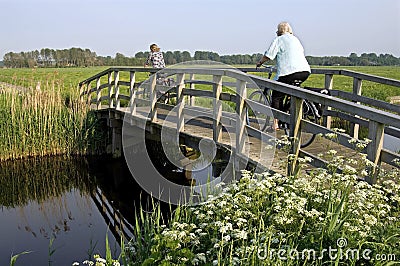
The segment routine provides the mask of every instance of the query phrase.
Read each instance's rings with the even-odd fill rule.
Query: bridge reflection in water
[[[69,265],[76,261],[84,261],[94,254],[105,254],[105,235],[108,234],[112,253],[117,257],[120,251],[119,244],[122,237],[129,239],[133,236],[133,226],[135,222],[135,212],[140,205],[146,211],[151,211],[154,205],[160,204],[163,215],[167,216],[172,208],[161,202],[156,202],[137,185],[123,159],[112,159],[107,157],[97,158],[82,157],[76,158],[53,157],[47,158],[0,163],[0,220],[1,224],[0,233],[3,237],[0,243],[0,265],[9,265],[11,256],[24,251],[33,251],[18,258],[18,265],[46,265],[51,261],[53,265]],[[187,176],[184,171],[174,168],[168,164],[158,170],[163,171],[167,176],[175,176],[174,182],[187,183]],[[49,256],[50,250],[54,250],[53,254]],[[161,162],[163,158],[155,158]],[[156,143],[150,146],[157,147]]]

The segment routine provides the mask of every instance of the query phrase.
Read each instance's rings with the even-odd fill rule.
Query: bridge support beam
[[[374,121],[369,121],[369,132],[368,137],[371,141],[367,147],[367,158],[372,162],[372,166],[368,166],[369,176],[366,181],[370,184],[375,184],[378,172],[377,165],[381,164],[380,163],[380,157],[383,146],[384,132],[384,124]]]
[[[119,118],[116,117],[108,119],[108,125],[111,129],[112,136],[111,137],[111,153],[114,158],[118,158],[122,156],[122,120]]]
[[[296,174],[298,166],[297,160],[299,155],[300,148],[301,142],[300,144],[301,130],[301,121],[303,114],[302,109],[303,99],[292,96],[290,110],[290,125],[289,136],[291,139],[291,147],[289,156],[288,161],[288,168],[287,172],[288,176],[292,176]]]
[[[325,74],[325,89],[329,90],[329,91],[333,89],[333,74]],[[332,120],[331,116],[323,116],[323,123],[326,128],[331,129],[331,126]],[[332,107],[326,106],[323,107],[328,111],[330,111]]]
[[[362,90],[362,80],[357,78],[354,78],[353,81],[353,94],[359,96],[361,96]],[[353,138],[358,139],[360,125],[355,123],[351,123],[350,128],[350,134]],[[357,102],[355,103],[360,104],[360,102],[354,101],[352,102]],[[355,115],[355,117],[357,117],[358,118],[360,116]]]

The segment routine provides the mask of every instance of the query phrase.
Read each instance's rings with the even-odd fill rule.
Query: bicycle
[[[159,90],[157,90],[157,94],[158,102],[169,104],[170,104],[171,95],[170,94],[172,89],[174,89],[176,85],[174,79],[164,74],[158,74],[156,80],[156,85],[158,86]]]
[[[268,131],[267,129],[272,127],[273,123],[273,117],[266,114],[260,113],[247,108],[247,124],[252,126],[261,131]],[[322,111],[323,109],[321,105],[309,101],[305,99],[303,102],[303,119],[304,119],[316,124],[320,124],[322,115]],[[264,90],[257,90],[253,92],[249,95],[248,99],[264,105],[270,106],[272,90],[268,88],[264,88]],[[316,136],[316,133],[307,132],[303,130],[301,133],[300,142],[301,149],[310,145],[314,140]],[[290,97],[288,94],[284,99],[282,112],[289,113],[290,108]],[[279,128],[283,130],[286,135],[289,135],[289,129],[290,125],[287,123],[279,121]],[[303,87],[308,89],[322,93],[329,94],[329,91],[325,89],[307,87]],[[289,85],[300,87],[303,81],[299,80],[295,80]],[[275,68],[263,65],[265,67],[269,69],[268,74],[268,79],[270,79]]]

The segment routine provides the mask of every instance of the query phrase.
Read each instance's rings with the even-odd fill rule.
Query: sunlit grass
[[[21,88],[13,84],[0,84],[0,160],[15,159],[28,157],[52,155],[67,154],[86,154],[89,150],[89,141],[94,132],[96,120],[94,115],[90,113],[88,104],[79,101],[78,93],[76,90],[66,87],[61,80],[53,79],[43,81],[37,87],[35,83],[30,86]],[[69,91],[68,96],[63,96],[62,91]]]

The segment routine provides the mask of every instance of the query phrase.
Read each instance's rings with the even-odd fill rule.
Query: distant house
[[[4,67],[4,62],[2,61],[0,61],[0,66],[1,68]]]

